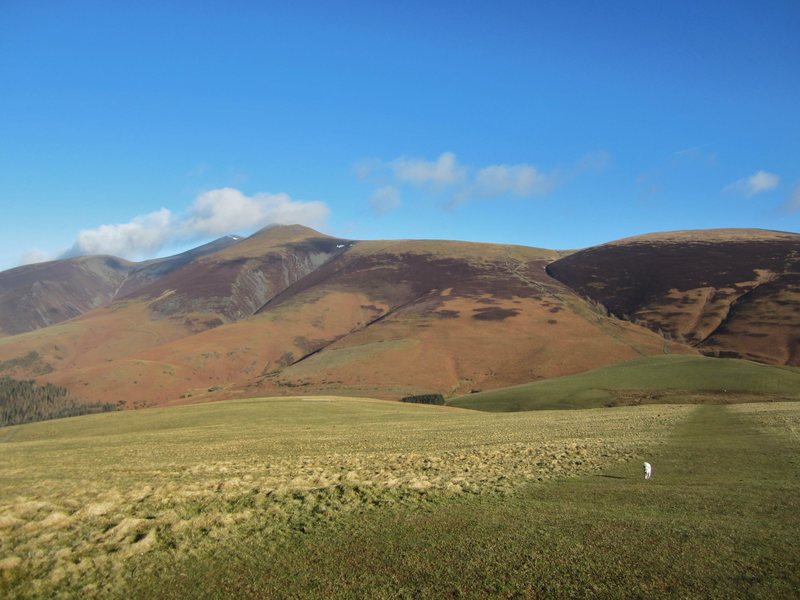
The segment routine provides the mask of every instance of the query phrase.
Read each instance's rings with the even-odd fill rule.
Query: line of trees
[[[423,394],[408,396],[401,399],[402,402],[413,403],[440,405],[444,405],[445,401],[442,394],[434,393]]]
[[[31,422],[115,410],[114,404],[106,403],[85,403],[69,395],[66,388],[47,383],[39,384],[32,380],[17,380],[4,375],[0,380],[0,426],[16,425]]]

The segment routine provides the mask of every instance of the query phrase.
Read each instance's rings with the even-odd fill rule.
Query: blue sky
[[[504,242],[558,248],[576,248],[650,231],[718,227],[753,227],[800,231],[800,2],[779,2],[235,2],[28,2],[5,0],[0,11],[0,268],[67,254],[110,253],[138,259],[172,252],[227,233],[247,234],[270,222],[302,222],[331,234],[358,239],[422,237]]]

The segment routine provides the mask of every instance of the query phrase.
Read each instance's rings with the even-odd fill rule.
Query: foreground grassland
[[[314,539],[351,518],[361,536],[383,526],[381,519],[417,519],[432,509],[467,513],[492,497],[501,505],[529,483],[565,479],[640,458],[665,442],[692,409],[685,406],[663,406],[504,415],[379,401],[333,398],[245,400],[195,406],[101,414],[0,429],[0,597],[124,597],[158,565],[192,563],[213,555],[219,559],[257,539],[257,555],[282,556],[300,540]],[[151,597],[162,595],[158,581],[142,594]],[[481,536],[468,540],[480,546],[494,543]],[[313,590],[296,589],[297,594],[313,595]],[[184,592],[187,597],[197,597],[195,588]],[[372,522],[367,515],[383,515]]]
[[[671,441],[648,456],[656,468],[652,481],[642,480],[639,461],[617,464],[595,473],[524,486],[508,496],[461,497],[420,510],[397,506],[323,524],[310,535],[298,535],[277,549],[255,536],[190,560],[169,561],[133,583],[133,598],[193,598],[200,589],[207,598],[610,598],[798,598],[800,586],[800,403],[696,406],[689,419],[676,425]],[[643,414],[652,414],[652,407],[642,407]]]
[[[673,403],[722,404],[765,401],[800,400],[800,368],[768,365],[737,359],[722,359],[697,356],[668,355],[643,358],[574,375],[462,396],[448,401],[451,406],[494,412],[588,408],[632,404]]]

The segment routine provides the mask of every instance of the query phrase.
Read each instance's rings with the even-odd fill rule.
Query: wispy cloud
[[[522,198],[548,192],[554,187],[556,182],[554,177],[541,172],[536,167],[527,164],[507,165],[502,164],[488,166],[477,171],[474,182],[473,195],[481,197],[496,197],[509,194]]]
[[[580,174],[589,171],[601,171],[606,169],[612,164],[612,157],[609,152],[601,150],[589,153],[580,158],[575,164],[573,171],[577,174]]]
[[[780,179],[778,175],[761,170],[749,177],[743,178],[729,184],[723,188],[723,191],[741,194],[751,196],[774,189],[779,185]]]
[[[784,212],[793,213],[800,211],[800,184],[796,184],[790,195],[782,205],[781,208]]]
[[[393,186],[385,186],[375,190],[370,198],[370,205],[375,213],[381,215],[396,209],[401,205],[401,195],[399,190]]]
[[[437,187],[450,186],[464,182],[467,176],[467,169],[458,164],[455,154],[451,152],[444,152],[435,161],[420,159],[399,158],[391,161],[390,165],[395,177],[398,182],[421,186],[430,185]]]
[[[694,155],[695,154],[699,153],[700,150],[707,148],[713,145],[713,143],[705,143],[685,148],[678,150],[673,153],[674,156],[678,156],[690,154]]]
[[[151,256],[164,247],[172,244],[243,231],[251,231],[270,224],[301,224],[319,228],[324,223],[330,212],[326,204],[320,201],[298,201],[283,193],[276,194],[262,193],[249,196],[234,188],[220,188],[201,193],[183,214],[176,215],[166,208],[133,218],[127,223],[103,225],[99,227],[80,231],[73,245],[61,257],[96,254],[109,254],[130,259],[139,259]]]
[[[491,199],[507,197],[528,198],[549,193],[564,181],[590,170],[602,170],[608,166],[611,157],[605,151],[586,155],[566,169],[547,171],[528,163],[482,165],[478,166],[461,164],[453,152],[444,152],[434,159],[401,157],[386,161],[374,158],[360,161],[354,167],[353,172],[359,179],[385,184],[375,190],[370,198],[370,204],[376,212],[385,212],[399,206],[400,188],[407,187],[422,189],[444,197],[451,206],[473,199]]]
[[[32,248],[21,256],[18,264],[25,265],[49,261],[54,259],[55,257],[51,254],[38,248]]]

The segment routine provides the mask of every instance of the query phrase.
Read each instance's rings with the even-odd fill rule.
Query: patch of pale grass
[[[658,406],[563,412],[492,414],[374,401],[335,399],[317,403],[282,400],[250,401],[101,415],[24,426],[12,442],[0,445],[0,554],[3,582],[11,596],[49,596],[59,589],[78,591],[86,597],[107,595],[118,588],[131,558],[147,552],[190,554],[231,535],[260,535],[280,541],[282,534],[346,512],[366,510],[394,503],[438,502],[449,496],[467,494],[509,494],[525,482],[571,477],[639,456],[647,449],[664,442],[678,420],[685,418],[691,408],[680,406]]]
[[[769,433],[778,433],[789,437],[795,443],[800,443],[800,402],[777,402],[775,403],[743,404],[729,407],[731,411],[739,414],[746,415],[752,422],[757,423],[759,427]]]

